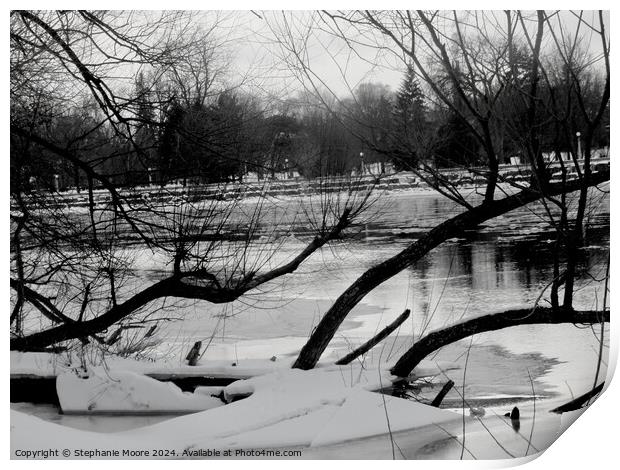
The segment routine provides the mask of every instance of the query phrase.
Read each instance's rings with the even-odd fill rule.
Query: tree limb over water
[[[434,228],[396,255],[369,269],[343,292],[323,317],[308,341],[302,349],[293,367],[303,369],[310,369],[314,367],[339,327],[353,307],[372,290],[420,259],[437,246],[449,239],[462,236],[464,231],[473,229],[481,223],[494,218],[542,198],[544,193],[530,189],[525,189],[515,194],[502,199],[483,203],[474,208],[445,221]],[[581,181],[577,181],[548,185],[546,195],[555,195],[580,189],[582,185]],[[593,175],[591,181],[593,186],[609,180],[609,172],[601,172]]]
[[[68,321],[67,317],[58,312],[54,321],[65,321],[62,324],[42,331],[21,337],[12,338],[10,342],[11,350],[38,350],[63,341],[90,336],[104,330],[125,318],[156,299],[171,297],[202,300],[217,304],[232,302],[247,292],[273,279],[292,273],[311,255],[331,240],[339,238],[357,212],[348,207],[343,210],[338,221],[330,230],[318,235],[293,259],[287,263],[261,274],[249,272],[232,285],[227,284],[223,286],[214,281],[214,275],[203,270],[197,270],[177,273],[142,290],[124,302],[114,306],[106,312],[92,319],[84,321]],[[42,297],[30,289],[28,299]],[[12,288],[17,283],[13,281]],[[49,305],[47,310],[53,310]]]
[[[460,340],[479,333],[498,330],[514,326],[534,324],[559,324],[563,323],[584,324],[593,324],[610,321],[610,311],[578,311],[570,309],[559,309],[536,307],[532,309],[524,309],[512,310],[484,315],[436,330],[426,335],[415,343],[397,362],[391,370],[392,374],[401,377],[407,377],[411,372],[425,357],[443,347]]]

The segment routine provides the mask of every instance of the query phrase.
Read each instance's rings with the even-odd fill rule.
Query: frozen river
[[[415,264],[372,291],[349,315],[323,356],[323,360],[334,360],[361,343],[409,307],[412,316],[401,328],[397,340],[390,339],[369,353],[369,361],[395,359],[417,338],[426,332],[460,319],[503,310],[533,305],[552,277],[552,250],[554,234],[541,206],[533,204],[487,223],[476,230],[441,245]],[[170,309],[185,320],[162,326],[162,337],[167,338],[157,349],[164,354],[178,354],[199,339],[209,346],[204,358],[240,360],[244,358],[289,357],[297,353],[322,315],[345,288],[368,268],[397,253],[427,230],[462,210],[454,203],[432,192],[387,193],[381,197],[370,220],[357,228],[354,239],[325,248],[311,257],[293,274],[280,279],[232,304],[217,306],[201,303],[189,305],[178,304]],[[591,386],[598,356],[598,332],[600,328],[581,328],[571,325],[532,325],[477,335],[472,340],[466,391],[483,400],[532,396],[528,371],[535,381],[536,389],[543,396],[569,396],[582,393]],[[576,292],[576,306],[589,309],[601,304],[603,284],[592,280],[604,278],[609,242],[609,197],[602,193],[594,196],[587,234],[587,247],[581,251],[581,264],[593,275],[582,280]],[[307,242],[301,225],[279,245],[273,263],[293,257]],[[469,339],[440,352],[438,359],[462,361]],[[146,262],[139,277],[158,278],[160,273],[149,270]]]
[[[183,357],[194,342],[201,339],[208,348],[203,359],[226,359],[240,364],[245,358],[266,358],[274,356],[280,360],[289,360],[295,356],[321,317],[339,295],[366,269],[397,253],[427,230],[461,210],[455,203],[428,191],[384,194],[369,221],[357,227],[352,240],[330,246],[311,256],[297,272],[273,282],[235,302],[224,306],[182,301],[168,302],[165,315],[183,320],[162,323],[159,330],[160,343],[149,353],[167,357]],[[391,337],[368,354],[368,364],[396,360],[414,340],[427,332],[463,318],[533,305],[552,277],[552,250],[554,234],[540,207],[533,203],[441,245],[415,264],[375,289],[351,312],[323,356],[323,360],[333,361],[370,337],[408,307],[412,316],[400,329],[397,337]],[[434,359],[463,363],[469,358],[465,377],[462,370],[446,372],[472,405],[502,406],[532,399],[533,389],[537,399],[569,399],[591,389],[597,362],[600,326],[584,328],[571,325],[532,325],[481,334],[443,349]],[[602,193],[594,197],[587,233],[587,247],[580,252],[582,267],[587,267],[592,276],[580,282],[576,295],[576,307],[599,308],[603,294],[603,284],[594,280],[603,278],[609,249],[609,196]],[[128,250],[134,255],[133,282],[149,282],[166,275],[158,269],[157,258],[133,245]],[[307,242],[304,225],[294,225],[291,233],[285,233],[270,261],[275,264],[295,256]],[[66,418],[66,425],[98,430],[103,420]],[[446,403],[457,407],[461,396],[453,391],[446,397]],[[280,216],[291,201],[279,201]],[[114,430],[125,427],[118,420],[116,425],[102,427]],[[436,393],[436,388],[429,388],[428,395]]]

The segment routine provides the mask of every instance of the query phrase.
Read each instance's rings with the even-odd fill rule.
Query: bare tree
[[[571,14],[577,22],[576,35],[571,39],[565,35],[564,17],[560,13],[535,12],[533,17],[522,12],[505,12],[502,19],[494,12],[387,11],[318,12],[300,26],[290,15],[274,19],[272,29],[277,32],[282,55],[307,86],[317,88],[326,84],[308,62],[309,33],[338,39],[350,52],[343,55],[345,61],[357,51],[358,57],[369,57],[358,51],[376,50],[373,66],[401,63],[403,69],[411,67],[436,104],[455,114],[481,149],[481,161],[466,168],[482,183],[480,198],[468,196],[434,165],[432,147],[395,147],[367,138],[367,145],[399,161],[442,194],[462,206],[464,211],[435,227],[396,255],[370,268],[342,293],[326,313],[297,358],[294,367],[305,369],[314,367],[328,344],[351,309],[376,287],[421,258],[443,242],[494,218],[529,204],[537,203],[536,210],[554,226],[558,235],[556,263],[550,309],[533,305],[531,311],[507,312],[485,315],[472,321],[454,325],[421,339],[400,359],[392,370],[395,375],[405,376],[428,354],[446,344],[476,333],[529,323],[595,323],[608,320],[609,312],[574,311],[572,299],[577,276],[575,251],[583,231],[584,215],[594,188],[610,179],[608,169],[593,170],[591,160],[592,137],[600,129],[609,101],[609,40],[603,12],[599,12],[591,19],[582,12]],[[556,145],[569,146],[576,175],[567,178],[564,166],[561,178],[552,180],[551,163],[543,154],[551,148],[544,142],[545,130],[550,124],[558,127]],[[507,144],[528,162],[527,181],[508,177],[500,171],[500,161]],[[597,52],[576,67],[575,58],[580,38],[585,33],[598,39]],[[576,111],[566,107],[577,101],[581,122],[585,122],[582,160],[574,147],[575,122],[567,118]],[[553,82],[554,56],[562,57],[567,82],[563,88]],[[575,215],[569,209],[576,198],[579,203]],[[559,304],[557,291],[564,289],[564,301]],[[332,60],[338,64],[337,54],[331,54]],[[562,267],[559,261],[565,254],[566,260]],[[550,43],[542,38],[554,38]]]
[[[146,180],[135,175],[118,178],[127,169],[115,163],[131,155],[144,160],[142,167],[131,170],[150,177],[150,152],[158,146],[143,130],[149,128],[151,137],[159,135],[167,122],[157,118],[171,102],[159,77],[173,76],[183,99],[207,101],[218,65],[210,61],[218,45],[193,28],[194,13],[125,13],[57,11],[46,12],[14,11],[11,15],[11,67],[12,209],[11,218],[13,307],[11,317],[11,349],[37,350],[93,340],[106,349],[118,344],[120,334],[139,327],[149,329],[138,341],[149,340],[158,321],[165,321],[170,311],[160,311],[166,299],[186,299],[216,304],[231,302],[293,271],[310,256],[331,241],[345,237],[347,228],[364,218],[372,189],[343,184],[334,193],[320,193],[316,211],[296,208],[289,214],[264,196],[256,203],[244,203],[244,192],[223,184],[213,187],[191,186],[179,191],[162,187],[145,192],[134,186]],[[146,285],[132,274],[133,254],[124,248],[131,243],[140,243],[153,259],[161,260],[162,277]],[[313,229],[305,233],[306,246],[288,260],[273,258],[300,216]],[[53,178],[62,166],[76,175],[76,190],[82,184],[86,191],[82,210],[74,210],[76,200],[59,193]],[[221,146],[210,145],[210,135],[187,134],[201,151],[221,154]],[[218,17],[207,34],[217,36]],[[185,54],[188,47],[196,53],[189,62]],[[58,132],[61,121],[65,123],[66,132]],[[118,325],[112,334],[106,333],[111,326]],[[31,77],[46,77],[35,82]]]

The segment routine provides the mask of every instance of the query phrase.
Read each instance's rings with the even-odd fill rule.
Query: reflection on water
[[[364,302],[384,308],[400,308],[409,305],[414,313],[425,315],[436,309],[435,316],[444,320],[453,309],[462,312],[468,303],[467,314],[473,315],[532,302],[551,279],[552,267],[552,254],[555,238],[548,222],[536,214],[541,212],[540,207],[532,206],[498,218],[477,230],[469,231],[439,246],[401,274],[388,281],[366,297]],[[355,242],[332,253],[325,253],[310,260],[304,268],[310,275],[310,282],[300,281],[313,293],[327,292],[335,298],[346,286],[366,269],[397,253],[427,230],[461,210],[453,203],[443,198],[430,196],[400,195],[389,204],[386,211],[377,215],[376,219],[361,230]],[[588,248],[580,251],[580,266],[599,279],[607,257],[609,238],[609,198],[601,201],[597,212],[592,215],[587,235]],[[593,289],[601,287],[586,279],[577,295],[577,304],[589,304],[593,297]]]
[[[390,279],[368,294],[349,316],[349,320],[363,321],[370,314],[381,314],[379,319],[382,325],[394,318],[406,308],[412,309],[412,331],[418,334],[462,318],[533,304],[546,288],[552,276],[552,253],[555,235],[540,205],[531,204],[487,223],[439,246],[407,269]],[[244,354],[241,341],[258,341],[262,338],[295,337],[301,341],[286,341],[284,349],[278,350],[276,343],[267,354],[292,354],[304,340],[334,300],[366,269],[396,254],[430,228],[462,210],[454,203],[442,197],[426,194],[403,193],[382,197],[382,203],[366,225],[356,228],[356,235],[352,241],[324,248],[304,262],[297,272],[279,279],[231,304],[221,306],[175,303],[175,309],[186,321],[163,326],[171,335],[187,344],[195,339],[210,338],[215,328],[219,330],[211,342],[215,350],[218,343],[236,342],[239,347],[234,354]],[[594,308],[597,300],[602,298],[602,284],[594,280],[603,278],[609,243],[609,196],[602,193],[594,198],[586,238],[588,247],[580,251],[579,264],[592,275],[581,279],[575,297],[576,307]],[[289,237],[279,246],[271,261],[272,265],[292,259],[307,242],[301,226],[297,237]],[[376,325],[351,330],[351,325],[341,327],[344,335],[370,336],[377,327]],[[135,272],[139,279],[164,274],[146,270]],[[350,347],[335,338],[332,347]],[[539,301],[544,305],[547,291]]]

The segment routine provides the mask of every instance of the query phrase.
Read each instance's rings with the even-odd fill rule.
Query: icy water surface
[[[418,337],[429,331],[462,319],[488,313],[533,305],[552,278],[552,249],[555,236],[541,206],[532,204],[487,223],[441,245],[412,266],[375,289],[351,312],[323,357],[326,361],[335,359],[367,339],[407,308],[412,310],[412,318],[401,327],[399,339],[388,340],[369,354],[369,361],[394,360]],[[251,357],[294,356],[314,327],[336,298],[366,269],[396,254],[426,231],[461,210],[455,203],[429,192],[384,194],[375,206],[369,221],[353,229],[354,239],[328,247],[313,255],[294,273],[269,284],[238,301],[224,306],[177,303],[169,311],[186,320],[162,325],[162,336],[167,338],[158,348],[162,355],[188,349],[198,338],[210,346],[204,358],[239,360]],[[532,395],[528,372],[544,394],[576,395],[588,389],[596,368],[599,328],[581,328],[571,325],[532,325],[477,335],[473,338],[469,364],[472,392],[481,397]],[[587,232],[587,247],[580,252],[581,267],[587,267],[592,276],[582,280],[576,292],[576,307],[593,308],[602,303],[603,285],[595,280],[604,277],[609,241],[609,197],[598,192],[592,199],[592,209]],[[279,244],[270,262],[275,265],[295,256],[308,241],[301,221]],[[155,271],[148,257],[137,255],[136,274],[139,279],[156,279],[165,274]],[[469,338],[440,352],[438,359],[464,361]],[[280,213],[287,213],[286,205],[294,202],[281,201]],[[539,303],[546,305],[544,294]]]
[[[291,358],[297,353],[314,327],[336,298],[366,269],[396,254],[428,230],[461,210],[455,203],[429,192],[383,194],[370,220],[354,229],[354,239],[325,248],[308,259],[296,273],[271,283],[235,302],[224,306],[176,301],[167,304],[166,315],[184,320],[162,323],[159,334],[161,341],[151,353],[168,357],[182,357],[197,339],[209,346],[203,359],[227,359],[238,363],[245,358]],[[388,339],[367,355],[368,365],[396,360],[414,340],[429,331],[468,317],[533,305],[552,278],[552,250],[554,234],[541,206],[533,204],[496,219],[441,245],[412,266],[375,289],[351,312],[322,358],[327,361],[335,360],[370,337],[408,307],[412,316],[400,329],[398,337]],[[592,388],[598,355],[600,326],[584,328],[571,325],[533,325],[480,334],[445,348],[430,359],[458,362],[463,367],[439,377],[425,389],[429,397],[436,393],[436,387],[451,377],[457,386],[446,398],[447,405],[460,406],[463,394],[471,405],[496,406],[537,399],[569,399]],[[576,306],[590,309],[602,305],[603,285],[595,280],[604,277],[609,245],[609,196],[602,193],[594,197],[587,233],[587,247],[581,251],[580,265],[589,269],[591,276],[581,281],[576,294]],[[300,223],[289,233],[284,234],[270,260],[274,266],[295,256],[308,243],[307,228]],[[127,249],[135,257],[133,282],[144,283],[163,277],[157,257],[133,245]],[[286,213],[287,201],[282,200],[278,214]],[[547,303],[543,294],[540,305]]]

